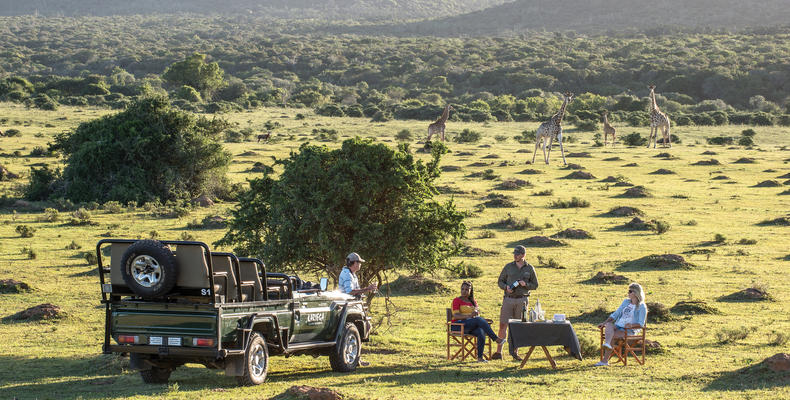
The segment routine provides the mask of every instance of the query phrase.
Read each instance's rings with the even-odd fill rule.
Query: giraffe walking
[[[656,148],[657,142],[658,131],[661,130],[663,138],[663,147],[667,146],[671,147],[670,129],[670,121],[666,114],[662,113],[657,105],[654,91],[655,85],[649,85],[651,101],[651,123],[650,121],[651,130],[647,146],[649,149],[651,140],[653,141],[653,148]]]
[[[615,144],[615,137],[616,131],[614,127],[609,123],[608,118],[608,111],[603,111],[603,120],[604,142],[604,146],[606,145],[608,136],[611,135],[612,137],[612,148]]]
[[[562,128],[561,124],[565,111],[567,105],[572,101],[574,94],[567,91],[564,95],[564,100],[559,111],[551,117],[551,119],[541,124],[536,132],[536,143],[532,163],[534,164],[536,153],[539,146],[542,145],[545,163],[549,165],[549,158],[552,145],[555,138],[558,140],[564,165],[567,165],[564,155],[562,139]],[[548,146],[548,154],[545,148]]]
[[[435,122],[431,123],[428,127],[428,136],[426,141],[429,142],[434,134],[440,134],[441,141],[445,141],[445,124],[449,116],[449,112],[454,108],[449,104],[447,104],[441,116]]]

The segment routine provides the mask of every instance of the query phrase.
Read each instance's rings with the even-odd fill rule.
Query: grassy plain
[[[574,170],[563,169],[558,147],[551,154],[551,163],[528,165],[535,145],[517,143],[513,138],[523,130],[536,128],[536,123],[448,123],[449,134],[468,128],[483,134],[480,143],[448,145],[452,151],[441,163],[458,169],[443,173],[438,182],[463,210],[469,210],[467,244],[489,253],[463,259],[482,268],[484,275],[473,280],[484,315],[496,318],[502,295],[494,283],[502,266],[511,259],[511,247],[529,236],[553,234],[567,228],[585,229],[596,237],[588,240],[565,239],[566,247],[528,248],[527,260],[538,266],[538,256],[556,261],[564,269],[537,267],[540,284],[532,299],[540,299],[548,314],[564,313],[572,318],[601,306],[612,311],[626,294],[626,285],[584,283],[598,271],[619,273],[645,286],[648,300],[670,307],[680,300],[699,299],[722,311],[717,315],[675,315],[671,321],[649,324],[648,338],[660,342],[667,352],[649,356],[646,366],[594,368],[594,357],[580,362],[561,355],[555,372],[540,353],[521,370],[510,360],[479,364],[444,360],[444,310],[456,294],[460,280],[439,275],[451,293],[392,297],[395,310],[390,326],[382,325],[364,350],[371,366],[349,374],[333,374],[326,359],[276,357],[271,360],[268,381],[259,387],[238,388],[234,379],[193,364],[175,370],[168,385],[146,385],[117,357],[100,355],[104,319],[95,267],[87,264],[82,253],[94,251],[95,242],[105,237],[150,237],[155,230],[160,238],[180,238],[185,232],[202,241],[213,242],[225,232],[221,229],[188,229],[186,225],[207,215],[224,214],[233,204],[224,203],[194,211],[184,218],[158,218],[140,208],[112,213],[102,210],[92,211],[93,226],[68,226],[69,212],[61,211],[59,221],[44,222],[43,204],[0,208],[0,278],[24,281],[34,288],[30,293],[0,294],[0,316],[4,317],[40,303],[60,305],[66,316],[50,322],[0,322],[0,398],[85,398],[185,399],[270,398],[297,384],[333,388],[349,398],[401,399],[486,398],[593,398],[635,396],[641,398],[781,398],[790,396],[790,378],[755,367],[760,361],[778,352],[790,352],[787,340],[790,282],[790,227],[758,224],[788,214],[790,195],[779,195],[790,187],[752,187],[765,180],[788,181],[777,177],[790,173],[790,128],[758,127],[755,148],[706,146],[706,136],[739,136],[743,126],[673,128],[683,143],[666,149],[592,147],[591,133],[567,131],[577,142],[565,144],[566,153],[589,153],[589,157],[568,157],[568,162],[582,165],[595,179],[563,179]],[[248,171],[257,160],[271,166],[274,157],[284,158],[306,140],[316,142],[312,129],[336,129],[341,137],[370,136],[394,146],[396,133],[405,128],[414,133],[413,150],[428,124],[412,120],[370,124],[367,119],[318,117],[305,110],[266,109],[223,115],[243,128],[261,129],[266,120],[282,123],[272,143],[226,143],[235,156],[229,176],[240,183],[256,174]],[[21,137],[0,137],[0,164],[24,177],[0,184],[0,193],[12,196],[26,178],[30,165],[59,163],[55,158],[28,156],[35,146],[45,146],[54,134],[111,111],[62,107],[53,113],[0,102],[0,116],[8,119],[0,129],[20,129]],[[633,206],[645,211],[645,219],[660,219],[672,226],[665,234],[619,229],[631,218],[602,216],[616,206]],[[694,268],[661,270],[621,265],[649,254],[682,254]],[[755,285],[767,287],[774,301],[722,301],[721,297]],[[652,198],[619,198],[626,188],[600,181],[608,176],[619,176],[650,191]],[[511,215],[548,228],[540,230],[512,230],[484,228]],[[597,343],[597,320],[574,319],[576,334]],[[513,196],[514,208],[479,208],[491,192]],[[589,201],[589,207],[558,209],[549,204],[574,197]],[[531,182],[521,190],[499,190],[494,187],[509,177]],[[722,345],[716,335],[743,328],[748,336]],[[14,230],[19,224],[36,228],[33,237],[23,238]],[[615,125],[620,136],[636,131],[646,136],[648,129]],[[499,177],[491,180],[469,176],[488,169]],[[374,320],[385,310],[382,299],[373,302]],[[697,166],[692,163],[716,158],[721,165]],[[37,254],[34,260],[21,252],[26,246]],[[756,163],[733,163],[743,157],[753,158]],[[545,189],[554,191],[551,196],[534,196]],[[661,152],[671,153],[671,159],[654,157]],[[675,174],[650,174],[662,168]],[[303,121],[294,117],[299,111],[307,116]],[[539,170],[537,174],[522,174],[525,169]],[[726,240],[713,244],[716,233]],[[81,249],[66,248],[74,240]]]

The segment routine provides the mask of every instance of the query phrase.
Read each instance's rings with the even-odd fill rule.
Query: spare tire
[[[134,293],[142,297],[149,298],[159,297],[168,293],[175,287],[178,276],[178,271],[176,259],[169,247],[161,242],[153,240],[140,240],[129,246],[122,256],[121,263],[123,280]]]

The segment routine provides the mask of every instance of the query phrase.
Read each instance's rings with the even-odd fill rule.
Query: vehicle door
[[[294,315],[295,333],[293,341],[299,342],[324,341],[327,335],[331,301],[326,298],[319,289],[303,289],[294,291]]]

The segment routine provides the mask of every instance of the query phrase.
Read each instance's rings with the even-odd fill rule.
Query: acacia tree
[[[428,162],[416,161],[404,143],[396,150],[368,139],[355,138],[344,141],[340,149],[331,150],[324,146],[305,144],[287,160],[280,161],[284,168],[278,180],[265,172],[263,177],[250,181],[250,189],[241,196],[239,205],[233,210],[228,233],[214,245],[233,246],[237,253],[259,256],[273,270],[327,274],[336,279],[342,269],[345,256],[352,251],[360,253],[367,261],[359,274],[362,286],[374,281],[381,284],[384,270],[404,269],[413,272],[424,272],[447,266],[448,259],[455,251],[455,243],[466,234],[462,215],[451,201],[440,203],[432,199],[436,192],[433,181],[440,175],[438,165],[442,154],[448,150],[438,142],[432,147],[432,159]]]
[[[161,77],[169,83],[176,86],[189,86],[205,94],[209,95],[224,85],[224,72],[216,62],[208,63],[205,62],[206,54],[195,53],[182,61],[176,62],[169,66]]]

